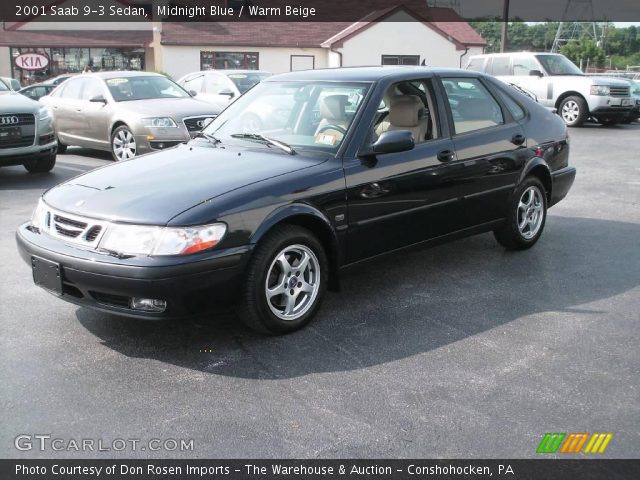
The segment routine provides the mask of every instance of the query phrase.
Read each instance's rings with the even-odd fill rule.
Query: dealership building
[[[0,30],[0,76],[17,78],[23,85],[37,82],[60,74],[81,72],[87,66],[92,70],[144,70],[165,72],[175,78],[194,71],[210,69],[258,69],[278,73],[298,70],[344,66],[375,65],[422,65],[442,67],[461,67],[469,56],[483,52],[485,40],[451,10],[442,8],[425,8],[421,14],[404,6],[396,6],[371,13],[360,22],[315,22],[311,23],[249,22],[162,22],[146,20],[122,23],[42,22],[36,18],[20,23],[2,22]]]

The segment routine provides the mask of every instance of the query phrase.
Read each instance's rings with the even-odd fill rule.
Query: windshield
[[[0,91],[9,91],[9,90],[8,86],[4,83],[4,81],[0,79]]]
[[[225,109],[204,131],[224,143],[239,144],[255,143],[260,135],[298,149],[309,149],[335,152],[344,138],[369,88],[369,83],[348,83],[305,81],[288,82],[268,81],[259,84]]]
[[[171,98],[190,98],[189,94],[175,83],[163,76],[135,76],[133,77],[117,78],[107,79],[106,84],[116,102],[150,99]]]
[[[229,79],[231,79],[241,94],[245,93],[247,91],[255,85],[271,75],[264,73],[233,73],[227,75]]]
[[[537,58],[541,63],[549,75],[555,76],[556,75],[584,75],[580,69],[567,58],[561,55],[536,55]]]

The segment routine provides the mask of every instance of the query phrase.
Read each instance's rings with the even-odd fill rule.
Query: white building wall
[[[0,47],[0,76],[5,77],[11,77],[11,68],[10,47]]]
[[[290,48],[268,47],[226,47],[204,46],[197,47],[193,46],[167,46],[162,47],[162,58],[163,70],[175,79],[200,69],[200,51],[236,52],[257,52],[259,56],[259,69],[277,73],[290,72],[291,55],[313,55],[315,59],[315,68],[326,68],[328,63],[327,54],[327,49],[319,48]]]
[[[343,43],[343,47],[335,49],[343,53],[343,66],[381,65],[382,55],[420,55],[420,65],[424,59],[427,66],[456,68],[460,66],[460,56],[464,54],[465,50],[457,50],[454,42],[449,40],[421,22],[411,21],[398,22],[402,16],[407,16],[406,12],[398,12],[387,21],[374,24]]]

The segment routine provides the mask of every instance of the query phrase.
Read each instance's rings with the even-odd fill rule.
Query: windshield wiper
[[[200,131],[192,138],[203,138],[210,142],[211,144],[216,145],[222,142],[221,141],[213,135]]]
[[[239,133],[230,135],[231,137],[244,139],[258,141],[267,145],[272,145],[277,147],[281,149],[287,153],[293,155],[297,152],[289,145],[281,141],[267,137],[263,135],[255,133]]]

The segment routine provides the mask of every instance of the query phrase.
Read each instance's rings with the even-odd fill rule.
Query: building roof
[[[91,31],[75,30],[35,30],[31,31],[23,30],[8,31],[0,28],[0,46],[29,47],[144,47],[151,43],[153,36],[152,31],[129,30],[105,31],[97,30]]]

